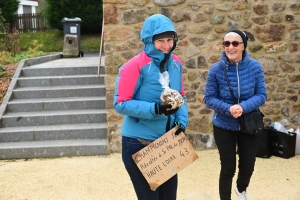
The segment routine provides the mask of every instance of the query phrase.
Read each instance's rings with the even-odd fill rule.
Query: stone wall
[[[218,61],[223,48],[221,44],[222,37],[227,30],[235,28],[245,31],[248,35],[250,40],[247,48],[250,56],[260,61],[264,69],[268,95],[268,99],[261,109],[265,115],[265,126],[275,121],[280,122],[287,128],[297,128],[300,124],[300,73],[299,69],[300,57],[299,45],[300,37],[300,0],[212,0],[208,1],[196,0],[103,0],[104,24],[104,44],[103,48],[105,53],[107,100],[109,135],[112,153],[121,151],[120,129],[123,117],[114,111],[112,103],[116,77],[119,67],[128,60],[143,50],[143,45],[139,38],[139,33],[145,19],[152,14],[159,13],[166,15],[172,20],[178,33],[179,40],[175,53],[182,59],[184,66],[185,88],[189,110],[189,123],[186,132],[195,148],[211,148],[215,146],[212,135],[211,116],[213,111],[205,106],[202,99],[205,86],[205,81],[209,68],[214,62]]]

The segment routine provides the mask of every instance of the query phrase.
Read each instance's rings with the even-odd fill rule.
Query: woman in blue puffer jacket
[[[149,185],[132,158],[132,155],[142,149],[146,145],[160,137],[176,125],[177,123],[178,129],[175,134],[183,133],[188,123],[188,109],[185,100],[183,77],[182,73],[183,69],[181,59],[172,53],[176,46],[178,38],[173,24],[170,19],[158,13],[147,18],[144,23],[140,35],[144,45],[144,51],[139,54],[120,67],[116,83],[114,98],[114,107],[117,112],[124,115],[124,119],[121,130],[122,138],[122,156],[123,162],[133,184],[137,196],[139,200],[156,200],[161,199],[168,200],[175,200],[177,192],[177,175],[172,177],[154,191],[151,190]],[[171,109],[171,105],[163,105],[161,99],[161,94],[164,90],[163,86],[177,91],[183,98],[183,106]],[[167,84],[163,85],[162,79],[162,74],[168,74]]]
[[[254,169],[258,139],[258,135],[243,133],[240,130],[238,117],[244,113],[248,113],[256,110],[265,103],[267,96],[263,69],[261,65],[257,60],[250,58],[246,50],[248,37],[243,31],[237,30],[230,30],[224,35],[223,42],[224,52],[222,53],[220,61],[212,65],[209,71],[206,81],[206,86],[204,94],[204,101],[207,106],[215,111],[212,118],[214,138],[220,154],[221,168],[219,183],[219,192],[221,200],[227,200],[231,199],[231,194],[232,180],[234,176],[236,167],[236,145],[238,146],[239,154],[239,171],[235,191],[241,200],[250,200],[249,196],[246,190],[249,184]],[[228,87],[225,74],[226,72],[232,89],[238,104],[235,104]]]

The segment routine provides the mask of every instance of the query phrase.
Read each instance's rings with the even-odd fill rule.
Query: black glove
[[[185,127],[181,124],[179,122],[175,122],[175,123],[178,127],[178,128],[175,133],[176,136],[180,134],[182,131],[184,134],[185,130]]]
[[[166,115],[166,116],[174,114],[179,108],[171,109],[172,107],[172,105],[168,104],[165,105],[159,104],[156,103],[155,106],[155,113],[158,115]]]

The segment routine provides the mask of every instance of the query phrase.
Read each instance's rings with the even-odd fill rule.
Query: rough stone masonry
[[[212,129],[211,120],[212,110],[207,108],[203,102],[203,93],[205,86],[205,80],[210,66],[218,60],[223,49],[221,43],[223,35],[227,30],[235,28],[245,31],[249,35],[248,50],[250,56],[260,61],[264,69],[268,94],[268,99],[261,109],[265,115],[265,127],[276,121],[282,123],[287,129],[300,127],[300,102],[299,98],[300,90],[300,54],[299,50],[300,32],[300,0],[276,0],[272,1],[260,0],[211,0],[207,1],[189,0],[103,0],[104,30],[104,45],[106,72],[105,82],[107,91],[108,128],[109,140],[112,152],[121,152],[121,141],[120,130],[123,117],[114,111],[112,103],[116,77],[120,66],[128,60],[143,50],[143,45],[139,38],[139,34],[144,20],[149,16],[156,13],[164,14],[172,20],[178,33],[179,39],[175,53],[181,58],[184,64],[185,88],[189,110],[189,124],[186,131],[187,136],[195,148],[214,148],[215,144],[212,135]]]

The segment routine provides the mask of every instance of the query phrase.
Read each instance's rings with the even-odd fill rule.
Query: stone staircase
[[[20,63],[9,89],[1,106],[0,112],[2,112],[0,134],[0,159],[37,158],[62,157],[102,155],[109,153],[107,138],[106,99],[106,91],[104,83],[104,68],[101,68],[100,77],[97,77],[97,64],[89,65],[88,59],[98,59],[96,58],[78,58],[68,59],[66,63],[62,61],[66,58],[59,58],[60,64],[52,65],[52,61],[46,62],[42,65],[33,65],[28,61],[24,61],[23,65]]]

